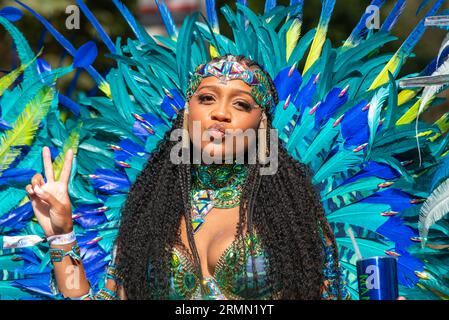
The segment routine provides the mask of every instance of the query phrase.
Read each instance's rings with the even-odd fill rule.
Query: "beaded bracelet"
[[[110,290],[106,288],[102,288],[94,297],[95,300],[119,300],[119,298],[117,294],[117,292]]]
[[[123,278],[119,272],[115,264],[111,264],[111,265],[107,267],[105,279],[107,280],[109,279],[115,281],[118,285],[122,285],[123,281]]]
[[[52,262],[61,262],[65,256],[69,256],[75,260],[80,261],[81,261],[80,250],[79,246],[75,243],[69,251],[65,251],[62,249],[52,248],[51,247],[49,251],[50,255],[50,258]]]

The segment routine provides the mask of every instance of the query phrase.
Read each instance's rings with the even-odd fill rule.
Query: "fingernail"
[[[43,191],[37,184],[34,189],[34,192],[38,194],[38,195],[42,195],[43,193]]]

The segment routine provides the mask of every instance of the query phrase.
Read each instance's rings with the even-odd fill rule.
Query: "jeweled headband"
[[[203,78],[211,76],[214,76],[224,81],[235,80],[242,80],[251,87],[250,93],[256,102],[262,109],[269,110],[274,103],[273,97],[270,92],[270,83],[265,74],[260,70],[250,70],[239,62],[231,61],[217,61],[199,65],[190,79],[188,83],[186,93],[187,101],[189,101],[198,88]]]

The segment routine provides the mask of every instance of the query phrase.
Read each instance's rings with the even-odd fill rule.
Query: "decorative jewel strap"
[[[50,248],[50,251],[49,249],[50,257],[52,262],[61,262],[65,256],[69,256],[75,260],[80,261],[81,261],[80,250],[79,246],[75,243],[68,252],[63,250],[64,249]]]

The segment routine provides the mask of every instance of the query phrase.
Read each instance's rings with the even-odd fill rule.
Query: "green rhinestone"
[[[195,288],[196,284],[196,280],[193,274],[191,273],[187,273],[184,277],[183,281],[185,286],[187,290],[191,290]]]

